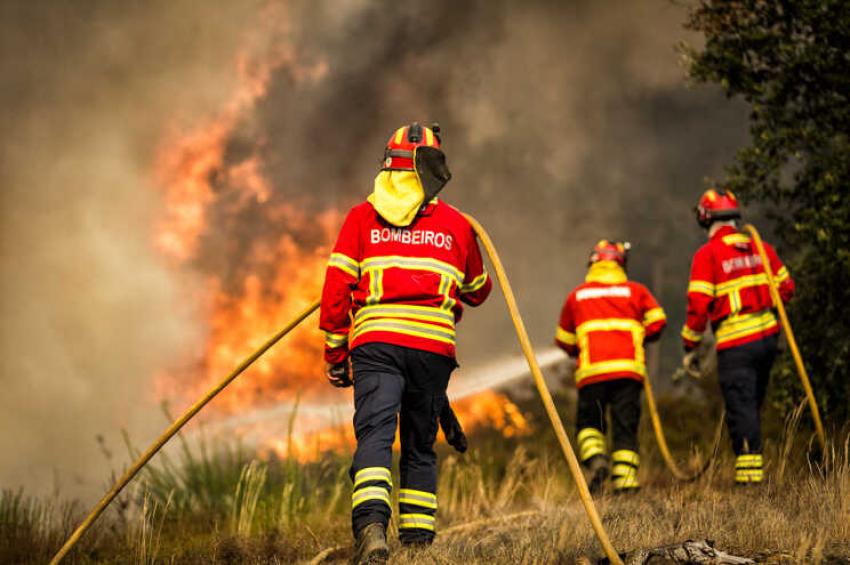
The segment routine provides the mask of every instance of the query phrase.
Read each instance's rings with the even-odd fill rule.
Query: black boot
[[[583,465],[587,471],[588,481],[588,486],[591,493],[599,493],[604,486],[605,482],[609,475],[609,466],[607,457],[603,455],[598,455],[593,457]]]
[[[389,555],[389,549],[387,544],[385,527],[379,523],[372,523],[367,525],[357,533],[355,544],[355,554],[352,560],[352,565],[386,565]]]

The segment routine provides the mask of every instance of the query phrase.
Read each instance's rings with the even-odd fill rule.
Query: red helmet
[[[601,261],[613,261],[624,267],[626,266],[628,252],[632,245],[628,242],[611,241],[603,239],[596,244],[592,250],[589,259],[589,263],[592,264]]]
[[[421,126],[417,121],[412,124],[398,128],[389,139],[385,147],[382,165],[382,170],[397,170],[412,171],[416,170],[414,162],[414,150],[418,147],[423,146],[432,147],[436,149],[440,149],[439,125],[435,124],[430,128]]]
[[[444,186],[452,177],[445,161],[445,156],[440,148],[441,142],[439,125],[435,123],[430,128],[421,126],[417,121],[397,129],[389,139],[385,148],[382,166],[382,171],[415,171],[423,189],[424,195],[424,202],[428,202],[440,192]]]
[[[702,227],[707,228],[715,221],[722,221],[740,218],[741,217],[739,205],[737,199],[733,193],[728,190],[711,188],[702,195],[695,210],[698,223]]]

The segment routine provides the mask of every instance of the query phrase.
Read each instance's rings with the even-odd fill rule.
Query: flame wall
[[[0,486],[50,487],[57,476],[65,493],[96,493],[106,473],[94,436],[102,432],[110,449],[120,449],[116,427],[124,426],[143,444],[164,421],[154,406],[157,395],[186,397],[205,385],[296,308],[320,281],[321,262],[341,214],[369,191],[385,138],[397,126],[412,119],[441,121],[452,178],[443,197],[480,218],[501,249],[533,338],[547,344],[565,293],[580,281],[588,248],[599,237],[628,237],[635,245],[631,273],[649,283],[654,273],[674,325],[680,320],[688,254],[700,237],[689,212],[704,175],[715,173],[743,135],[742,113],[711,91],[686,91],[673,43],[682,37],[683,9],[664,1],[574,2],[440,1],[412,4],[363,1],[267,2],[41,2],[36,7],[22,0],[2,4],[3,107],[2,234],[3,384],[0,406]],[[461,364],[473,365],[516,348],[501,302],[492,300],[460,325]],[[268,387],[255,385],[280,374],[275,360],[260,368],[222,403],[303,389],[315,343],[307,332],[300,336],[299,378]]]

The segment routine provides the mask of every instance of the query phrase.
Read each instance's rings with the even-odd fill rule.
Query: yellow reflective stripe
[[[425,144],[426,146],[430,146],[434,145],[434,141],[433,134],[431,130],[432,129],[425,127],[427,128],[423,128],[425,136]]]
[[[687,292],[689,293],[693,292],[707,295],[714,298],[715,292],[715,285],[711,282],[699,280],[691,280],[689,283]]]
[[[577,438],[578,442],[582,442],[586,439],[593,438],[600,439],[604,441],[605,435],[599,430],[595,428],[590,427],[581,429],[578,433]]]
[[[785,266],[782,266],[779,270],[775,275],[775,280],[778,284],[790,278],[790,274]]]
[[[341,253],[335,252],[331,254],[328,264],[330,266],[336,267],[356,278],[359,278],[360,268],[359,263],[355,260]]]
[[[772,311],[768,310],[760,313],[735,315],[727,318],[722,321],[715,332],[715,336],[718,343],[740,338],[772,328],[777,324],[776,318]]]
[[[582,335],[580,334],[597,331],[631,331],[636,330],[643,331],[642,324],[636,320],[629,318],[610,318],[608,319],[594,319],[583,323],[577,327],[577,334]]]
[[[437,326],[430,324],[404,320],[388,320],[378,319],[364,322],[359,327],[355,329],[353,338],[356,339],[366,333],[374,331],[381,331],[395,333],[440,341],[451,344],[455,344],[455,333],[454,329],[442,326]]]
[[[576,334],[567,331],[560,327],[556,327],[556,339],[568,345],[577,345],[577,338]]]
[[[756,273],[758,274],[746,275],[721,283],[716,286],[716,292],[719,297],[745,288],[769,284],[766,273]]]
[[[732,292],[728,293],[729,305],[731,314],[735,314],[741,311],[742,307],[742,302],[740,294],[740,289],[734,289]]]
[[[728,245],[743,244],[750,243],[750,237],[744,234],[735,233],[737,234],[730,234],[722,237],[722,242]]]
[[[441,281],[437,292],[444,297],[440,307],[445,310],[450,310],[454,306],[455,302],[450,296],[452,286],[451,284],[453,279],[446,275],[441,275]]]
[[[647,326],[659,321],[666,320],[666,315],[664,311],[661,307],[657,307],[649,310],[644,314],[643,323],[644,326]]]
[[[447,275],[453,278],[459,286],[462,284],[464,274],[454,266],[448,263],[434,259],[421,258],[397,256],[381,256],[366,259],[361,263],[361,267],[364,272],[376,269],[398,268],[402,269],[423,270]]]
[[[736,471],[736,475],[735,480],[740,483],[755,482],[762,482],[764,474],[763,469],[740,469]]]
[[[355,489],[364,482],[375,481],[381,481],[386,483],[392,488],[392,484],[391,473],[389,469],[381,467],[370,467],[359,470],[355,475],[354,480],[354,487]]]
[[[423,321],[432,321],[454,326],[455,321],[454,314],[439,307],[435,307],[412,305],[367,305],[360,309],[355,316],[355,326],[369,319],[380,318],[406,318]]]
[[[612,460],[615,464],[618,463],[623,463],[631,465],[635,467],[639,466],[640,462],[639,454],[631,450],[616,450],[612,455]]]
[[[736,469],[744,469],[761,468],[763,465],[763,460],[762,455],[758,454],[752,455],[741,455],[736,458]]]
[[[635,467],[622,463],[617,463],[612,466],[612,472],[611,470],[612,477],[633,477],[637,475],[637,470]]]
[[[622,359],[620,360],[612,360],[596,362],[582,367],[576,371],[576,380],[580,381],[587,378],[601,374],[619,372],[633,372],[641,376],[645,376],[646,372],[645,365],[634,360],[628,359]]]
[[[339,347],[347,343],[348,339],[347,334],[335,334],[330,332],[326,332],[325,342],[327,346],[332,348]]]
[[[486,271],[468,283],[461,285],[460,290],[461,293],[468,293],[477,291],[485,285],[487,281],[489,276]]]
[[[355,508],[365,502],[373,500],[379,500],[384,502],[388,505],[390,505],[390,496],[388,490],[382,487],[364,487],[353,492],[352,497],[352,508]]]
[[[402,137],[404,133],[405,129],[403,126],[396,131],[394,139],[394,143],[399,145],[402,141]]]
[[[586,461],[595,456],[606,453],[605,444],[605,436],[601,431],[595,428],[582,428],[577,435],[577,439],[580,449],[580,461]]]
[[[437,508],[437,498],[435,494],[411,489],[400,489],[399,494],[399,502],[436,510]]]
[[[695,342],[699,342],[702,338],[702,334],[695,331],[690,328],[686,325],[682,327],[681,336],[690,341]]]
[[[435,531],[435,517],[425,514],[412,513],[408,514],[399,514],[399,529],[425,529],[431,531]]]
[[[366,305],[373,305],[379,303],[383,294],[383,286],[382,282],[383,276],[383,269],[372,269],[374,270],[364,271],[369,273],[369,294],[366,299]]]
[[[628,475],[626,476],[618,476],[613,478],[613,485],[616,490],[622,490],[626,489],[639,488],[639,483],[637,479],[636,475]]]

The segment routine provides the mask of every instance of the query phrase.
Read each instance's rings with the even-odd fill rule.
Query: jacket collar
[[[599,261],[591,265],[585,278],[585,282],[593,282],[605,284],[620,284],[628,281],[626,274],[622,267],[614,261]]]
[[[719,240],[726,236],[739,233],[735,227],[731,226],[722,226],[714,232],[710,238],[710,241]]]

